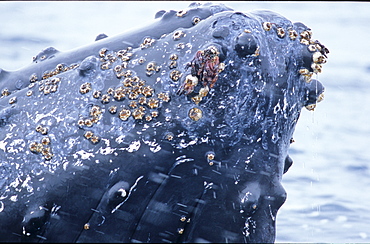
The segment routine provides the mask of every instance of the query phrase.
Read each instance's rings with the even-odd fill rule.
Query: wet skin
[[[328,51],[322,44],[312,39],[310,29],[301,23],[293,23],[278,14],[268,11],[244,13],[236,12],[222,5],[192,5],[187,10],[156,13],[157,19],[148,27],[113,37],[106,37],[82,48],[63,53],[51,48],[46,49],[36,56],[31,65],[16,72],[0,72],[0,162],[1,168],[0,241],[66,242],[273,242],[275,238],[275,223],[277,211],[287,198],[280,180],[292,163],[287,153],[302,107],[312,110],[322,98],[324,88],[319,81],[312,79],[312,74],[320,72]]]

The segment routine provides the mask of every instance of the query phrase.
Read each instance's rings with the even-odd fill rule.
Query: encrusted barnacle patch
[[[181,85],[177,92],[178,95],[184,94],[187,95],[191,94],[200,81],[204,85],[200,89],[198,94],[191,99],[197,104],[207,95],[209,90],[213,87],[217,80],[220,72],[224,71],[225,65],[219,62],[219,53],[218,48],[212,45],[207,48],[203,50],[198,51],[192,61],[186,65],[186,69],[191,68],[191,74],[186,76],[184,81]]]
[[[50,145],[51,143],[50,137],[46,136],[42,138],[40,142],[36,142],[34,141],[29,144],[29,148],[31,152],[37,154],[41,154],[43,155],[45,160],[51,160],[54,155],[52,154]],[[40,132],[44,129],[40,124],[39,126],[37,126],[36,130]]]

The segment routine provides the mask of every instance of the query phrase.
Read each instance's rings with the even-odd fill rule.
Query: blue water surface
[[[222,2],[238,11],[247,11],[259,9],[267,9],[277,12],[294,22],[303,22],[312,29],[314,38],[327,46],[330,51],[328,63],[324,65],[323,72],[316,77],[326,86],[324,101],[320,103],[314,112],[303,110],[294,135],[295,143],[291,144],[290,154],[295,163],[283,178],[283,184],[288,194],[287,200],[280,210],[277,217],[277,242],[370,242],[370,152],[368,148],[370,144],[370,44],[370,2],[238,2]],[[16,70],[31,63],[33,56],[46,47],[52,46],[61,51],[73,49],[93,42],[98,34],[103,33],[112,36],[143,25],[153,19],[156,12],[160,10],[180,10],[187,7],[191,2],[125,2],[40,2],[0,2],[0,68],[7,70]]]

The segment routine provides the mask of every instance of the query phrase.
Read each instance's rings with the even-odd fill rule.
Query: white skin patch
[[[79,154],[82,157],[80,158],[84,160],[85,159],[89,160],[91,156],[92,157],[95,157],[93,153],[89,153],[83,150],[79,150],[81,151],[77,151],[74,155],[73,153],[74,158],[77,158]]]
[[[128,146],[130,147],[119,149],[121,150],[125,150],[131,153],[134,152],[138,151],[139,150],[141,145],[140,141],[134,141]]]

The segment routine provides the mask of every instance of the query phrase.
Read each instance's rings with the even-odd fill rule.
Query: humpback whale
[[[178,11],[159,11],[149,26],[109,37],[102,33],[91,44],[63,53],[52,47],[46,48],[32,58],[32,64],[16,71],[0,70],[0,241],[11,242],[274,242],[276,215],[286,198],[286,193],[281,183],[282,177],[293,163],[288,154],[289,145],[293,142],[293,133],[302,108],[313,110],[323,98],[324,87],[314,76],[321,72],[329,51],[323,44],[312,38],[312,30],[302,23],[293,23],[279,14],[269,11],[238,12],[222,4],[193,3],[186,9]]]

